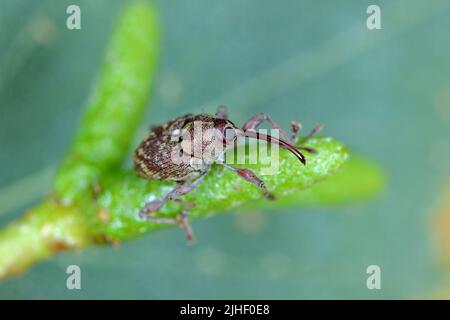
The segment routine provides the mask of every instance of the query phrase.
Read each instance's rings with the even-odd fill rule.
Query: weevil
[[[234,167],[224,162],[224,151],[236,147],[236,141],[239,136],[262,140],[276,144],[280,147],[288,150],[294,154],[300,162],[306,165],[306,160],[300,149],[314,154],[314,149],[301,146],[293,147],[302,125],[297,121],[291,121],[291,137],[286,133],[271,116],[263,113],[258,114],[251,118],[240,128],[228,119],[226,108],[221,105],[215,115],[203,114],[187,114],[176,118],[162,125],[153,127],[145,139],[139,144],[134,154],[134,166],[137,173],[143,178],[167,181],[173,181],[177,184],[172,190],[160,199],[149,202],[140,210],[140,217],[147,221],[157,223],[173,224],[184,228],[187,240],[194,241],[194,235],[188,221],[188,213],[193,204],[183,201],[177,198],[194,190],[203,180],[208,173],[213,163],[217,163],[225,168],[233,171],[242,178],[261,189],[264,197],[270,200],[275,199],[261,179],[249,169]],[[183,205],[183,211],[175,218],[154,217],[155,213],[169,201],[174,201]],[[257,132],[256,129],[266,120],[272,128],[279,130],[281,139]],[[303,145],[307,140],[321,129],[321,125],[317,125],[311,132],[300,141],[298,145]],[[204,152],[218,141],[221,145],[221,152]]]

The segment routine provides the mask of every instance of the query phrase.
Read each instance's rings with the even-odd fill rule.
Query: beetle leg
[[[184,229],[187,240],[192,244],[196,242],[195,236],[189,222],[188,218],[189,210],[193,205],[192,203],[182,201],[178,199],[174,201],[182,204],[183,206],[183,210],[181,214],[182,215],[177,216],[177,220],[179,220],[179,221],[178,225]]]
[[[161,199],[152,201],[145,205],[141,211],[140,215],[143,219],[147,214],[153,213],[157,211],[166,203],[171,200],[175,200],[178,197],[186,194],[192,191],[202,182],[206,175],[207,172],[203,174],[192,183],[188,184],[182,182],[177,184],[174,189]]]
[[[169,218],[162,218],[150,216],[147,215],[144,219],[145,221],[150,222],[162,224],[168,224],[177,225],[177,219]]]
[[[284,140],[288,142],[292,142],[288,135],[272,117],[264,113],[260,113],[250,118],[247,122],[246,121],[242,127],[243,131],[252,130],[256,130],[264,121],[268,121],[273,129],[275,129],[279,130],[280,134],[280,135]]]
[[[226,120],[228,120],[228,115],[226,107],[222,105],[220,105],[215,115],[217,117],[215,118],[220,118]]]
[[[323,129],[323,124],[317,124],[310,132],[307,136],[301,138],[298,142],[299,145],[301,145],[305,144],[308,140],[319,132]],[[303,147],[304,150],[308,151],[309,148],[307,148]],[[312,148],[311,150],[313,150]]]
[[[145,220],[149,222],[168,224],[176,225],[181,227],[185,230],[186,236],[190,242],[194,241],[194,236],[188,220],[188,213],[191,206],[193,205],[182,201],[177,198],[188,193],[192,191],[202,182],[209,170],[208,170],[193,182],[189,184],[187,183],[178,183],[174,189],[161,199],[150,202],[143,207],[140,212],[140,217]],[[170,218],[154,217],[152,214],[156,213],[166,203],[171,200],[183,204],[183,210],[181,214],[175,218]]]
[[[238,174],[241,177],[247,181],[255,185],[264,192],[263,193],[263,194],[266,199],[271,200],[276,200],[275,196],[270,193],[265,184],[262,180],[258,178],[254,172],[248,169],[242,168],[237,168],[224,163],[218,163],[220,164],[226,168],[231,170]]]
[[[311,153],[316,153],[316,150],[306,147],[300,146],[303,144],[318,132],[322,129],[323,125],[316,125],[311,132],[307,136],[303,138],[297,143],[296,142],[298,135],[302,128],[301,122],[295,120],[291,122],[291,135],[290,139],[287,134],[272,117],[264,113],[261,113],[251,118],[243,125],[242,129],[245,131],[250,129],[256,130],[263,121],[268,121],[273,129],[278,129],[283,139],[289,142],[294,145],[299,149],[304,150]]]
[[[308,140],[322,130],[323,126],[322,124],[317,124],[311,131],[307,136],[301,138],[296,144],[296,148],[306,151],[313,154],[316,154],[317,152],[315,149],[303,146]],[[299,122],[294,121],[291,123],[293,135],[293,140],[296,141],[297,139],[297,135],[301,128],[301,124]],[[297,124],[300,124],[300,125],[297,130]]]
[[[196,241],[195,236],[189,222],[188,217],[189,210],[193,204],[191,203],[182,201],[176,198],[174,201],[183,205],[183,209],[181,214],[177,215],[176,218],[164,218],[151,216],[148,214],[144,217],[145,221],[150,222],[162,224],[166,224],[175,225],[179,227],[184,229],[185,235],[188,241],[193,244]]]
[[[316,153],[316,150],[312,148],[301,146],[304,144],[312,137],[322,130],[323,126],[322,124],[317,124],[311,131],[308,135],[302,138],[296,143],[295,143],[297,141],[298,135],[302,128],[302,124],[298,121],[295,120],[291,122],[292,137],[291,138],[294,143],[294,144],[297,144],[297,148],[312,153]]]
[[[302,126],[301,122],[295,120],[291,122],[291,141],[292,143],[293,141],[294,145],[297,140],[299,132],[302,130]]]

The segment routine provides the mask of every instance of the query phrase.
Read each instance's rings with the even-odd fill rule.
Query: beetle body
[[[199,177],[207,171],[212,163],[220,159],[222,154],[203,152],[219,141],[223,141],[222,133],[225,128],[235,128],[234,124],[227,120],[217,118],[207,114],[194,115],[188,114],[176,118],[163,125],[154,127],[148,135],[141,143],[135,151],[134,160],[135,169],[139,175],[147,179],[165,180],[181,182],[195,179]],[[198,124],[200,130],[196,130],[195,125]],[[174,155],[177,156],[178,161],[174,161]],[[230,147],[226,142],[224,148]],[[186,139],[186,134],[190,138]]]
[[[273,200],[274,196],[270,194],[263,181],[258,178],[250,169],[234,167],[223,162],[226,149],[235,148],[238,136],[247,137],[277,144],[282,148],[289,150],[305,165],[306,161],[299,148],[309,152],[315,151],[309,148],[293,146],[301,126],[297,121],[292,121],[292,134],[290,138],[271,117],[262,113],[251,118],[240,128],[236,127],[228,118],[224,107],[220,107],[215,116],[207,114],[192,115],[188,114],[176,118],[162,125],[153,127],[148,135],[139,145],[134,154],[134,168],[142,178],[178,182],[173,190],[162,198],[147,203],[141,211],[139,216],[150,222],[175,224],[184,227],[188,239],[192,240],[194,237],[187,220],[188,209],[193,205],[181,201],[177,198],[192,191],[198,186],[209,171],[212,164],[217,163],[233,171],[242,178],[258,187],[267,199]],[[183,211],[177,219],[155,217],[154,214],[166,203],[171,200],[183,203],[184,207]],[[259,125],[264,121],[268,121],[272,127],[279,130],[282,139],[256,132]],[[321,126],[317,126],[308,136],[302,139],[302,143],[319,130]]]

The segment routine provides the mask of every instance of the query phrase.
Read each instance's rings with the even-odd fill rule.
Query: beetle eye
[[[235,129],[231,127],[226,127],[224,131],[224,136],[227,141],[231,141],[235,139],[236,138],[236,134]]]

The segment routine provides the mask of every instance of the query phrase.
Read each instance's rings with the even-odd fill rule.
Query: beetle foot
[[[277,199],[276,196],[266,191],[265,193],[264,191],[264,197],[268,200],[272,201]]]
[[[178,215],[177,214],[176,221],[177,226],[183,229],[185,233],[186,238],[189,244],[195,244],[196,242],[196,238],[188,220],[187,215],[186,217],[183,213]]]
[[[176,202],[183,205],[183,210],[181,214],[177,215],[176,219],[177,221],[177,225],[184,230],[186,238],[187,239],[189,244],[194,244],[196,243],[196,239],[193,231],[190,225],[188,218],[189,210],[196,204],[193,202],[189,202],[178,199],[174,200]]]

